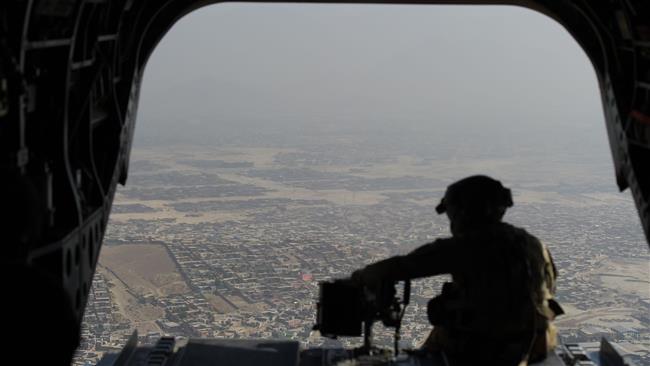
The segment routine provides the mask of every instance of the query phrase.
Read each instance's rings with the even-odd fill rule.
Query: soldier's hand
[[[368,286],[375,285],[383,280],[384,275],[382,265],[377,265],[382,262],[380,262],[373,264],[369,265],[352,273],[351,277],[351,281],[360,285],[364,285]]]
[[[363,270],[365,269],[360,269],[353,272],[350,277],[350,281],[358,285],[362,285],[364,284],[363,277]]]

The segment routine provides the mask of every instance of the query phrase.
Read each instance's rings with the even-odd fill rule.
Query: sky
[[[461,143],[508,142],[571,154],[594,156],[611,165],[598,86],[593,68],[584,52],[564,28],[552,19],[528,9],[502,6],[448,6],[245,4],[230,3],[204,7],[182,18],[161,41],[146,66],[136,131],[136,143],[160,143],[171,140],[193,142],[200,138],[217,141],[232,134],[289,131],[301,134],[348,130],[391,135],[396,131],[431,137],[431,141],[452,139]]]

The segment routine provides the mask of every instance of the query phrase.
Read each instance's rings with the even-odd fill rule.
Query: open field
[[[158,296],[189,293],[189,288],[163,246],[150,244],[107,246],[102,248],[101,259],[101,265],[109,270],[116,276],[135,294],[139,296],[151,295]]]
[[[650,299],[650,262],[644,259],[624,259],[611,259],[604,262],[602,267],[597,270],[595,275],[599,278],[601,286],[623,295],[627,295],[636,296],[642,299]]]
[[[138,299],[118,277],[111,271],[100,264],[97,271],[106,278],[111,287],[111,294],[115,303],[118,307],[120,316],[130,321],[140,334],[146,334],[149,332],[160,332],[160,329],[156,323],[156,321],[164,316],[164,310],[158,307],[140,303]]]

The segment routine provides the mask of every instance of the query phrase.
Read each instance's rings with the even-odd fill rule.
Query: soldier
[[[556,346],[556,332],[551,320],[564,312],[553,298],[557,273],[549,252],[536,238],[524,230],[501,221],[507,209],[513,205],[511,192],[498,181],[486,176],[477,175],[466,178],[449,186],[444,197],[436,208],[438,214],[446,213],[450,221],[452,237],[440,239],[420,247],[406,255],[389,258],[370,265],[353,273],[352,280],[365,284],[374,284],[381,281],[396,281],[450,273],[453,281],[444,284],[441,294],[428,302],[428,317],[434,328],[422,347],[429,351],[443,351],[446,356],[459,364],[474,364],[478,362],[503,365],[519,365],[544,359],[547,352]]]

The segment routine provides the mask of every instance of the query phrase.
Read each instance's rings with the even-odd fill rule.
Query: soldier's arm
[[[558,272],[551,255],[549,250],[545,245],[541,244],[542,245],[542,249],[544,253],[545,267],[545,273],[547,284],[548,290],[549,288],[550,293],[554,295],[556,290],[556,283],[558,275]]]
[[[448,273],[455,267],[460,258],[458,246],[453,244],[452,239],[439,239],[432,243],[424,245],[416,249],[407,255],[392,257],[369,265],[353,274],[353,278],[361,281],[365,283],[371,283],[383,280],[396,281],[418,278]]]
[[[543,312],[549,320],[553,320],[557,316],[564,314],[564,310],[558,302],[554,298],[556,290],[556,283],[558,272],[548,248],[538,240],[536,239],[542,253],[544,261],[544,277],[543,300],[544,308],[541,310],[550,310],[550,312],[546,311]]]

